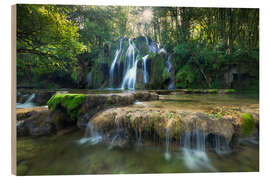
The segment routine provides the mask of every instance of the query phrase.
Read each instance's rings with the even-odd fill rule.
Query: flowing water
[[[35,107],[35,104],[32,102],[36,95],[34,94],[36,93],[34,93],[30,95],[24,103],[16,103],[16,108],[28,108]]]
[[[179,142],[172,141],[170,137],[170,128],[166,129],[166,136],[164,141],[156,140],[150,142],[142,133],[136,130],[134,137],[136,138],[134,143],[126,146],[121,146],[121,138],[123,134],[117,118],[115,118],[115,130],[107,143],[104,143],[104,135],[95,127],[90,122],[85,131],[80,130],[63,133],[60,132],[56,135],[46,137],[30,138],[18,138],[17,143],[17,162],[19,175],[71,174],[84,174],[133,173],[164,173],[199,172],[236,172],[259,171],[259,146],[258,141],[248,141],[252,143],[240,143],[235,150],[231,149],[225,139],[217,135],[212,138],[212,148],[208,148],[204,132],[198,129],[184,132]],[[258,108],[258,97],[239,95],[215,95],[211,94],[207,95],[185,95],[167,95],[161,96],[161,101],[141,102],[136,102],[133,106],[143,107],[145,108],[153,106],[161,108],[172,109],[181,109],[201,111],[205,111],[211,108],[221,106],[240,106],[243,108]],[[245,141],[244,138],[238,142]]]
[[[110,73],[110,86],[113,87],[114,76],[115,66],[116,62],[120,60],[121,58],[122,52],[122,48],[123,38],[121,38],[119,43],[119,47],[116,51],[114,57],[114,58],[111,65],[109,75]]]
[[[84,174],[131,173],[170,173],[193,172],[221,172],[258,171],[259,167],[259,155],[258,146],[242,146],[240,150],[229,155],[219,155],[212,151],[202,151],[191,149],[176,147],[170,147],[170,159],[165,159],[166,148],[162,145],[146,143],[138,148],[133,147],[121,148],[113,148],[109,149],[108,146],[101,143],[97,144],[86,143],[80,144],[78,142],[84,134],[82,131],[78,131],[60,136],[33,138],[19,138],[17,149],[18,169],[19,175],[34,175],[57,174]],[[24,171],[19,171],[21,168]]]
[[[170,61],[170,57],[171,57],[169,54],[167,61],[166,62],[166,66],[167,70],[170,75],[170,83],[168,87],[168,89],[175,89],[174,83],[172,78],[172,74],[173,75],[171,71],[172,69],[172,65]]]
[[[148,83],[148,77],[147,64],[147,59],[149,55],[147,55],[143,57],[143,61],[144,71],[144,83]]]
[[[121,89],[125,89],[126,88],[134,90],[135,88],[136,81],[137,69],[138,57],[135,57],[135,48],[136,48],[134,43],[130,38],[129,41],[129,45],[128,49],[126,53],[125,64],[125,68],[124,72],[125,72],[124,78],[122,82]]]
[[[137,49],[135,44],[133,40],[129,38],[129,45],[126,51],[126,53],[122,45],[125,38],[121,38],[119,43],[119,47],[116,51],[110,67],[109,77],[109,89],[113,89],[118,86],[119,87],[118,85],[114,83],[115,75],[115,69],[117,63],[118,65],[118,77],[117,78],[121,80],[121,84],[119,89],[124,89],[135,90],[136,88],[136,83],[137,71],[138,61],[142,60],[143,66],[144,79],[144,83],[147,84],[149,80],[149,75],[147,65],[147,60],[150,52],[151,53],[167,53],[165,49],[159,47],[161,46],[157,42],[153,42],[152,40],[151,44],[146,36],[145,37],[145,42],[148,47],[148,53],[146,54],[141,54],[139,50]],[[123,76],[121,76],[120,70],[121,58],[123,53],[125,53],[125,58],[123,64]],[[174,85],[175,84],[171,83],[169,88],[174,90]],[[167,64],[169,63],[170,68],[167,70],[170,71],[171,69],[171,65],[168,59]]]

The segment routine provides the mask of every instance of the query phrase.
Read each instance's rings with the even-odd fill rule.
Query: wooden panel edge
[[[16,5],[12,5],[11,8],[11,152],[11,173],[15,175],[16,175],[16,136],[17,138],[16,133],[16,27],[17,29],[16,24]]]

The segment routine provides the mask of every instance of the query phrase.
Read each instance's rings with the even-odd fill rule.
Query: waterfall
[[[166,160],[170,160],[171,156],[169,151],[170,139],[170,128],[166,128],[166,147],[165,158]]]
[[[87,76],[87,80],[88,86],[89,88],[91,86],[92,78],[92,72],[90,71]]]
[[[215,169],[212,165],[205,151],[205,136],[204,132],[198,129],[196,129],[190,132],[185,132],[184,137],[183,154],[184,162],[189,169],[195,170],[199,170],[203,168],[205,168],[208,170],[215,171]]]
[[[79,140],[79,144],[82,144],[89,143],[93,145],[97,144],[103,140],[102,136],[98,131],[96,127],[95,127],[89,122],[86,127],[84,137]]]
[[[28,108],[33,107],[36,105],[32,102],[36,95],[34,94],[36,93],[34,93],[30,95],[24,103],[16,103],[16,108]]]
[[[32,101],[35,97],[35,93],[31,94],[25,102],[24,104],[31,103]]]
[[[112,139],[112,140],[108,149],[112,149],[115,145],[115,141],[120,137],[120,127],[119,122],[117,117],[116,115],[115,120],[116,132],[113,138]]]
[[[124,37],[122,38],[121,38],[119,43],[119,47],[115,52],[114,57],[111,64],[109,74],[109,90],[117,85],[114,84],[116,76],[115,67],[118,69],[118,78],[121,82],[120,87],[121,90],[126,89],[135,90],[136,85],[137,71],[137,65],[139,60],[141,60],[140,56],[137,54],[138,52],[134,42],[132,39],[129,39],[129,45],[126,51],[125,48],[122,47],[123,41],[127,39]],[[160,48],[160,44],[149,40],[147,36],[144,36],[145,40],[146,45],[147,44],[149,53],[157,53],[166,52],[163,48]],[[149,54],[147,54],[142,58],[143,62],[144,84],[148,83],[149,81],[149,74],[147,68],[147,60],[149,56]],[[125,53],[124,63],[123,61],[123,66],[120,66],[123,53],[124,55]],[[170,88],[173,89],[174,87],[173,83],[172,82]],[[123,74],[123,76],[121,75],[119,74]]]
[[[216,153],[220,155],[225,154],[231,153],[230,152],[230,148],[228,143],[225,138],[218,135],[214,135],[215,139],[215,149]]]
[[[122,46],[123,38],[121,38],[120,41],[119,47],[116,51],[114,57],[114,59],[110,68],[110,73],[109,71],[110,79],[110,86],[113,87],[114,73],[115,65],[118,59],[122,59],[121,58],[121,55],[120,58],[119,57],[120,52],[122,55],[121,50],[122,52]]]
[[[126,88],[134,90],[135,88],[136,80],[137,70],[138,56],[137,56],[135,61],[135,46],[132,40],[129,40],[129,46],[126,54],[125,65],[126,67],[125,74],[124,78],[122,82],[121,89],[125,89]]]
[[[172,74],[171,69],[172,71],[172,65],[170,61],[171,54],[170,56],[169,54],[167,61],[166,62],[166,66],[167,70],[170,75],[170,83],[168,87],[168,89],[175,89],[174,83],[172,78]]]
[[[149,55],[147,55],[142,58],[143,59],[144,71],[144,83],[148,83],[148,78],[147,65],[147,59]]]

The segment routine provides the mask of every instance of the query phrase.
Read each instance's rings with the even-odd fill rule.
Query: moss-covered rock
[[[233,93],[235,93],[235,90],[233,89],[228,89],[224,90],[224,93],[228,94]]]
[[[252,115],[248,113],[244,113],[240,116],[241,120],[241,134],[247,136],[253,135],[252,134],[255,128],[255,123],[254,119]]]
[[[75,122],[79,116],[81,112],[80,109],[85,100],[85,97],[87,97],[83,94],[57,94],[53,96],[52,96],[48,102],[48,106],[51,111],[59,110],[66,113],[68,117],[67,118],[68,121],[72,121]]]
[[[143,134],[156,134],[159,138],[164,139],[166,138],[166,132],[169,128],[171,138],[178,140],[184,132],[190,132],[196,129],[200,129],[204,132],[206,136],[210,134],[217,134],[224,137],[229,143],[235,131],[231,121],[227,119],[218,119],[207,114],[199,112],[181,111],[171,111],[159,109],[151,108],[145,108],[141,109],[129,107],[124,107],[122,108],[115,108],[106,110],[98,114],[90,120],[91,124],[99,128],[100,131],[104,133],[107,137],[111,137],[110,133],[114,133],[116,126],[116,120],[118,123],[119,128],[126,132],[130,138],[135,138],[133,132],[140,132]]]

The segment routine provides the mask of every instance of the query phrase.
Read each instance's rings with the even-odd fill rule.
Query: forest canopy
[[[146,36],[157,42],[172,55],[172,61],[175,71],[176,88],[225,88],[222,79],[225,73],[236,67],[242,74],[235,79],[236,88],[258,88],[259,70],[259,9],[223,8],[199,8],[177,7],[136,7],[114,6],[80,6],[50,5],[22,5],[17,5],[17,79],[21,87],[28,87],[31,83],[33,87],[46,88],[75,87],[80,88],[87,87],[81,82],[87,72],[83,66],[94,68],[101,61],[107,61],[104,54],[108,52],[122,36],[133,38],[140,36]],[[246,85],[245,78],[253,82]]]

